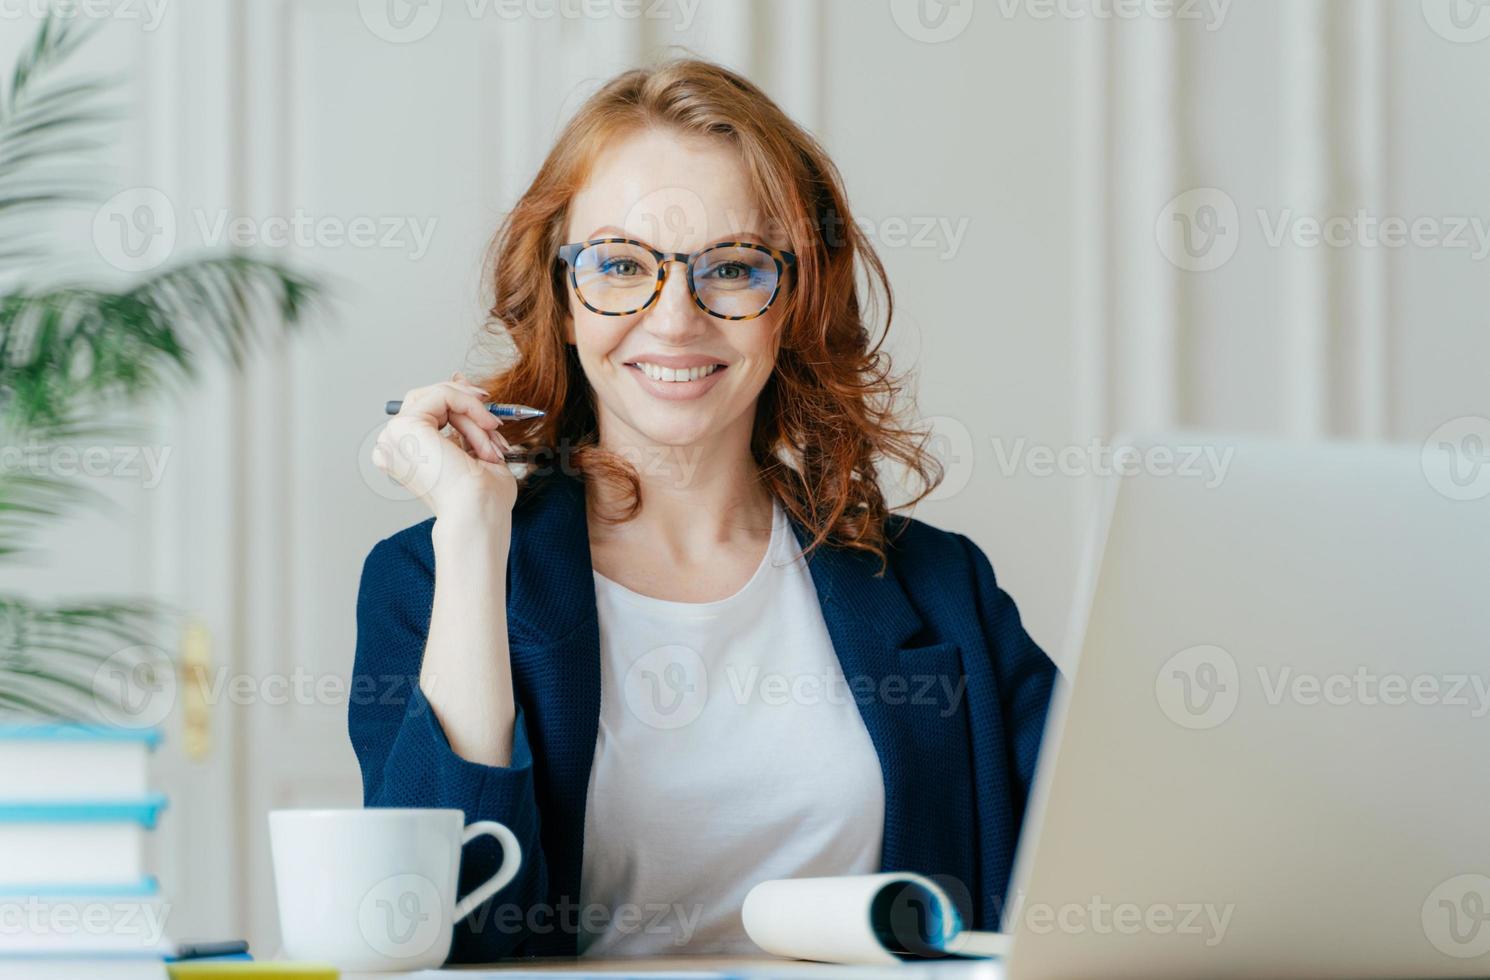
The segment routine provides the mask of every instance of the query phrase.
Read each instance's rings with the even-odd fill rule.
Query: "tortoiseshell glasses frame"
[[[754,242],[732,241],[714,243],[692,253],[664,252],[634,239],[615,237],[607,237],[561,245],[557,250],[557,256],[569,269],[568,281],[582,304],[592,312],[607,316],[632,315],[646,309],[654,303],[665,285],[669,262],[684,264],[689,292],[697,308],[716,318],[732,321],[750,320],[763,315],[780,296],[787,269],[794,267],[797,259],[794,253]],[[776,279],[770,295],[758,309],[749,314],[724,314],[711,309],[701,298],[695,282],[694,273],[697,261],[711,252],[729,248],[744,249],[762,253],[773,261]],[[652,291],[643,302],[631,309],[612,310],[596,307],[586,298],[578,280],[577,272],[581,254],[594,245],[623,244],[633,246],[651,255],[656,262],[655,281]]]

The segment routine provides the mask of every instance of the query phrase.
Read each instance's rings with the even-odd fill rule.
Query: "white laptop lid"
[[[1016,937],[1008,968],[1013,978],[1107,977],[1490,975],[1490,499],[1458,501],[1434,489],[1417,449],[1342,445],[1285,445],[1177,437],[1152,444],[1234,450],[1223,476],[1202,465],[1193,476],[1140,474],[1117,479],[1079,660],[1058,691],[1003,928]]]

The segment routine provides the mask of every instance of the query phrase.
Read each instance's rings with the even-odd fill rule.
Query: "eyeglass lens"
[[[768,252],[736,246],[718,246],[699,255],[693,265],[693,287],[701,303],[713,313],[723,316],[750,316],[764,309],[776,291],[779,275],[776,261]],[[616,242],[590,245],[576,256],[574,275],[579,296],[591,307],[609,313],[626,313],[642,307],[652,295],[659,277],[658,262],[651,252],[635,244]]]

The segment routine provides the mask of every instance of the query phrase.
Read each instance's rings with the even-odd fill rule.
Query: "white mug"
[[[520,846],[509,828],[492,821],[479,821],[463,827],[464,815],[459,809],[371,808],[334,810],[275,810],[269,814],[274,871],[284,951],[289,958],[328,962],[349,971],[407,971],[439,967],[449,955],[454,925],[515,878],[521,861]],[[455,902],[462,845],[481,835],[495,836],[502,845],[502,864],[495,874],[460,901]]]

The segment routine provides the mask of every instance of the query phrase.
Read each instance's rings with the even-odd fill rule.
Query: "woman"
[[[838,173],[819,145],[750,82],[716,65],[688,60],[621,74],[580,107],[494,240],[494,324],[516,347],[513,366],[478,385],[462,377],[410,391],[373,451],[376,463],[423,498],[435,516],[376,544],[365,563],[358,602],[356,689],[385,695],[352,699],[349,725],[369,806],[451,807],[508,825],[523,844],[522,874],[458,929],[452,960],[526,955],[753,951],[739,920],[744,892],[768,878],[910,870],[939,877],[974,926],[997,927],[1054,673],[979,549],[966,537],[887,513],[875,463],[894,460],[931,489],[941,475],[918,433],[897,426],[893,400],[899,388],[856,300],[856,272],[890,295],[882,267],[850,217]],[[490,875],[498,845],[478,840],[463,858],[462,890]],[[492,399],[542,407],[543,419],[500,423],[483,408]],[[533,464],[520,485],[503,460],[516,442]]]

